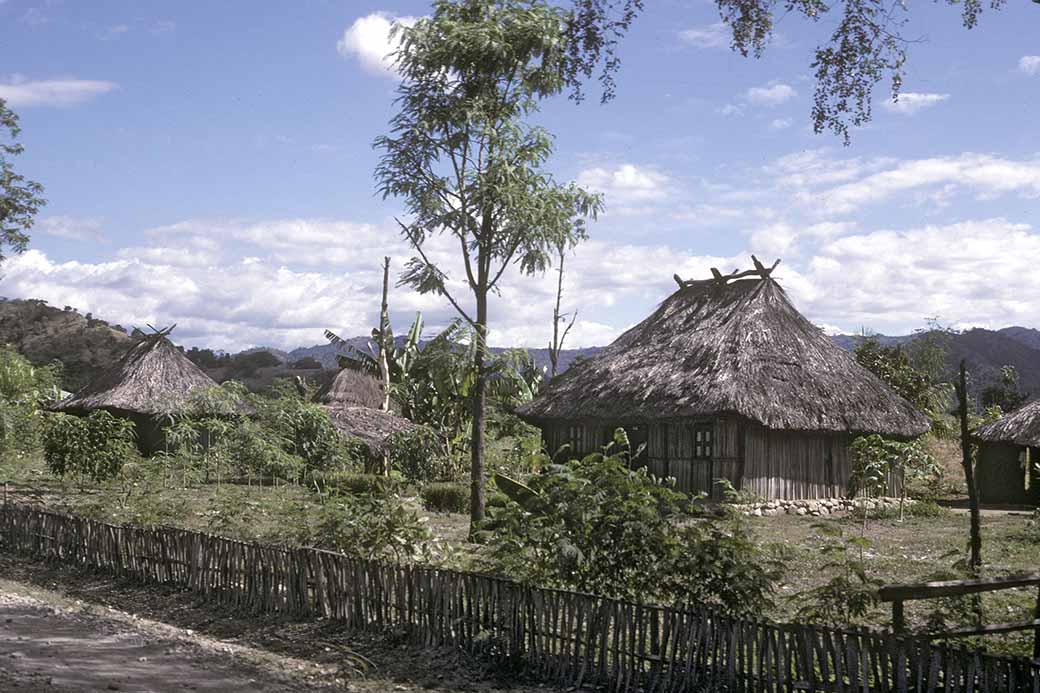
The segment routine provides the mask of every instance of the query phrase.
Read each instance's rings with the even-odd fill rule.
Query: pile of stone
[[[848,512],[857,507],[861,507],[865,504],[869,512],[874,512],[899,508],[900,498],[881,497],[868,499],[848,498],[800,500],[775,500],[743,505],[739,508],[748,515],[757,516],[770,516],[784,514],[819,516],[823,516]],[[905,508],[913,503],[912,499],[905,499]]]

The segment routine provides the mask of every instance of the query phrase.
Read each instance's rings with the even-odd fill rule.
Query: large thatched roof
[[[193,363],[167,339],[164,332],[147,336],[134,345],[121,359],[76,393],[56,404],[54,410],[75,413],[83,413],[98,409],[104,409],[143,414],[157,414],[178,411],[188,404],[192,393],[201,389],[216,387],[216,383]]]
[[[736,414],[774,429],[833,432],[878,433],[905,438],[926,432],[929,421],[795,310],[781,287],[763,269],[759,278],[730,281],[723,279],[680,283],[681,288],[665,300],[654,313],[590,359],[579,362],[545,386],[537,398],[519,409],[522,417],[537,423],[555,420],[647,421],[665,418]]]
[[[314,398],[316,402],[327,405],[368,407],[375,409],[381,409],[383,400],[383,389],[381,384],[376,378],[352,369],[344,368],[338,372],[333,380],[317,392]]]
[[[333,424],[343,435],[359,439],[374,453],[383,452],[391,435],[398,432],[414,430],[417,426],[413,422],[396,414],[369,407],[358,406],[326,405],[326,409]]]
[[[995,442],[1026,446],[1040,446],[1040,399],[1009,413],[992,422],[977,429],[974,434],[978,439],[989,442]]]

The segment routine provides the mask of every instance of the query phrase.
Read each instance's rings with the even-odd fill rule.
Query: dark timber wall
[[[775,431],[737,417],[717,417],[700,419],[682,419],[644,423],[565,422],[546,424],[543,428],[543,439],[548,449],[554,453],[567,444],[574,455],[583,455],[600,449],[611,440],[616,426],[625,427],[634,446],[645,441],[647,449],[639,459],[654,475],[675,477],[677,489],[692,493],[703,492],[718,496],[715,479],[726,478],[737,488],[767,499],[803,499],[840,497],[845,495],[852,468],[849,446],[852,435]],[[897,479],[891,479],[890,493],[896,493],[899,485]]]
[[[1026,472],[1021,455],[1026,450],[1023,446],[995,443],[981,443],[978,453],[976,468],[976,476],[980,501],[984,503],[1027,505],[1035,505],[1040,503],[1040,477],[1035,470],[1035,465],[1040,459],[1040,448],[1031,448],[1030,465],[1034,467],[1027,487]]]

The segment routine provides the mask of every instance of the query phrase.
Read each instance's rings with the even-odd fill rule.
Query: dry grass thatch
[[[376,409],[381,409],[383,401],[383,389],[381,383],[374,377],[351,369],[343,368],[331,382],[316,393],[314,400],[319,403],[328,405],[352,407],[366,407]]]
[[[1003,443],[1032,447],[1040,445],[1040,400],[1037,400],[1003,416],[995,421],[978,428],[974,434],[978,439],[988,442]]]
[[[83,413],[100,409],[152,415],[179,411],[187,405],[193,392],[218,386],[215,382],[193,363],[162,334],[153,334],[142,339],[127,351],[118,363],[104,371],[79,391],[55,405],[54,410],[72,413]]]
[[[391,435],[400,432],[413,430],[418,426],[409,420],[390,412],[385,412],[379,409],[361,406],[347,406],[346,405],[326,405],[326,409],[332,422],[342,435],[359,439],[373,452],[383,452]]]
[[[829,432],[876,433],[906,438],[928,431],[928,420],[794,309],[782,288],[769,277],[716,284],[708,282],[686,284],[663,302],[655,312],[594,357],[578,363],[548,384],[536,399],[520,408],[520,416],[537,423],[555,420],[643,421],[682,417],[736,414],[774,429]]]

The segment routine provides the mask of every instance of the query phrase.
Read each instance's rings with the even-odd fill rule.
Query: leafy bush
[[[431,483],[424,486],[419,493],[424,508],[433,512],[464,513],[469,512],[470,498],[470,488],[468,484],[460,483]]]
[[[395,478],[374,474],[366,474],[339,470],[341,471],[312,471],[307,474],[307,485],[323,493],[345,495],[386,495],[396,492],[400,484]]]
[[[370,560],[413,561],[429,558],[432,547],[432,534],[417,513],[405,505],[397,495],[381,495],[341,496],[318,506],[298,504],[290,511],[295,517],[283,524],[288,529],[279,536],[283,541],[295,545],[312,546]]]
[[[57,384],[60,378],[60,364],[41,368],[35,366],[11,348],[0,348],[0,455],[16,452],[27,452],[37,448],[40,441],[41,427],[40,409],[44,403],[57,397]]]
[[[416,483],[423,483],[457,479],[463,470],[462,466],[446,455],[441,438],[429,427],[421,426],[411,430],[392,434],[388,440],[387,453],[392,469],[398,471],[406,480]]]
[[[871,541],[861,536],[849,536],[839,524],[832,522],[822,522],[813,525],[817,532],[816,550],[828,559],[820,571],[834,573],[833,577],[825,584],[794,596],[802,604],[797,613],[799,618],[815,623],[834,626],[844,626],[852,624],[863,618],[877,602],[877,591],[882,584],[880,580],[869,576],[863,553],[872,546]]]
[[[726,510],[721,518],[696,519],[686,513],[691,501],[671,487],[671,482],[651,477],[645,469],[631,470],[627,453],[611,455],[598,453],[563,464],[548,465],[544,472],[531,478],[527,486],[498,475],[496,484],[508,497],[507,502],[489,507],[491,518],[485,527],[491,536],[484,559],[493,571],[533,584],[561,587],[619,598],[674,603],[692,600],[718,605],[731,612],[755,612],[769,603],[781,570],[778,558],[755,544],[746,519],[738,513]]]
[[[47,416],[43,434],[45,460],[53,473],[60,476],[75,474],[88,477],[95,481],[102,481],[114,478],[119,474],[125,462],[133,456],[135,436],[132,422],[114,416],[103,409],[92,413],[86,418],[62,414],[51,414]]]
[[[933,500],[927,499],[921,499],[908,506],[909,513],[911,517],[924,518],[935,518],[947,516],[951,513],[948,508],[941,506]]]

